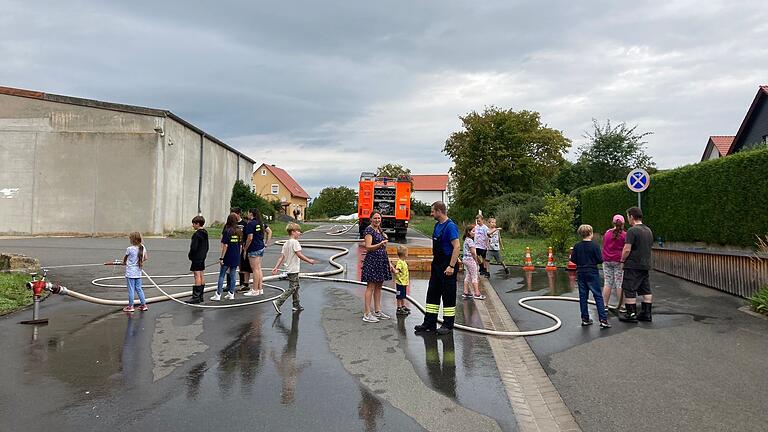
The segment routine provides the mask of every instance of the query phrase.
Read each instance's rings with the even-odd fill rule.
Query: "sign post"
[[[642,209],[641,204],[641,193],[646,190],[647,190],[650,184],[650,176],[646,170],[640,168],[636,168],[629,173],[626,181],[628,188],[632,191],[637,193],[638,201],[638,208]]]

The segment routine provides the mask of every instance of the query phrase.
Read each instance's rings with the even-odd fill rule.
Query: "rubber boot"
[[[194,291],[195,295],[195,303],[203,303],[204,301],[204,291],[205,285],[203,284],[204,285],[199,285],[195,287],[197,289]]]
[[[639,315],[637,317],[638,321],[652,322],[652,303],[647,303],[643,302],[642,304],[641,302],[641,311]]]
[[[454,323],[454,317],[450,316],[452,317],[444,317],[444,319],[443,323],[440,328],[437,329],[436,333],[439,335],[444,335],[449,334],[452,332]]]
[[[636,304],[625,304],[626,309],[626,313],[622,316],[622,315],[619,316],[619,320],[624,322],[637,323],[638,321],[637,311]]]
[[[186,303],[191,304],[196,300],[196,292],[197,286],[195,285],[192,286],[192,291],[190,299],[187,300]]]
[[[191,298],[186,302],[189,304],[197,304],[202,302],[202,286],[200,285],[196,285],[192,287],[192,294]]]
[[[427,313],[426,312],[423,323],[414,327],[415,333],[430,333],[436,331],[437,318],[437,314]]]

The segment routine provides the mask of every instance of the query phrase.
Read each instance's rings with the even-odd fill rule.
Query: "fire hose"
[[[526,302],[543,300],[550,301],[563,301],[578,302],[579,298],[544,296],[531,296],[518,299],[518,304],[525,309],[552,319],[555,323],[548,327],[540,329],[523,331],[503,331],[472,327],[456,323],[453,328],[473,333],[496,336],[507,336],[507,337],[540,335],[556,331],[563,325],[561,319],[552,313],[528,304]],[[329,242],[333,243],[348,242],[358,243],[362,240],[340,239],[317,239],[302,246],[307,248],[326,249],[339,251],[328,259],[329,264],[335,268],[324,272],[300,273],[300,278],[329,282],[345,283],[365,286],[366,283],[355,280],[331,277],[344,272],[344,267],[334,260],[349,253],[349,249],[339,246],[317,244]],[[171,294],[162,289],[160,284],[156,283],[154,278],[165,278],[186,276],[190,275],[168,276],[157,276],[153,277],[143,271],[144,275],[154,287],[164,295],[147,298],[146,303],[153,303],[167,300],[171,300],[188,307],[211,309],[242,307],[268,302],[278,298],[275,296],[253,301],[223,305],[211,305],[189,304],[178,299],[189,296],[188,292]],[[60,285],[47,282],[45,288],[55,294],[63,295],[98,304],[114,306],[126,305],[124,300],[117,300],[105,299],[80,293]],[[420,311],[426,313],[425,306],[408,294],[405,298]],[[263,281],[270,281],[284,279],[284,275],[265,276]],[[96,285],[107,278],[99,278],[92,281],[95,286],[115,286],[113,285]],[[265,284],[265,286],[283,291],[285,290],[277,285]],[[394,288],[383,286],[382,289],[392,293],[397,293]],[[95,266],[104,264],[84,264],[79,266]],[[206,292],[216,289],[212,285]],[[286,241],[277,241],[278,246]],[[595,301],[589,300],[589,303],[594,305]]]

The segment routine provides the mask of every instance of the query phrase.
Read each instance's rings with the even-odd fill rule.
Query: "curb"
[[[501,338],[490,336],[488,338],[501,378],[517,420],[520,431],[582,431],[570,410],[564,402],[525,339],[520,337],[514,338]],[[519,331],[517,326],[490,282],[484,278],[480,280],[487,297],[485,302],[479,301],[475,302],[485,328],[508,331]]]
[[[768,316],[761,314],[751,310],[750,306],[743,306],[739,308],[738,309],[738,310],[744,313],[760,319],[767,320],[768,322]]]

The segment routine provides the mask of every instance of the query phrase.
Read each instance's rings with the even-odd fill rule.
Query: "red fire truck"
[[[380,212],[382,216],[382,230],[398,239],[405,239],[410,218],[411,190],[411,178],[407,176],[401,176],[396,178],[378,177],[374,173],[363,172],[360,177],[358,195],[358,214],[361,238],[364,230],[370,223],[370,216],[375,211]]]

